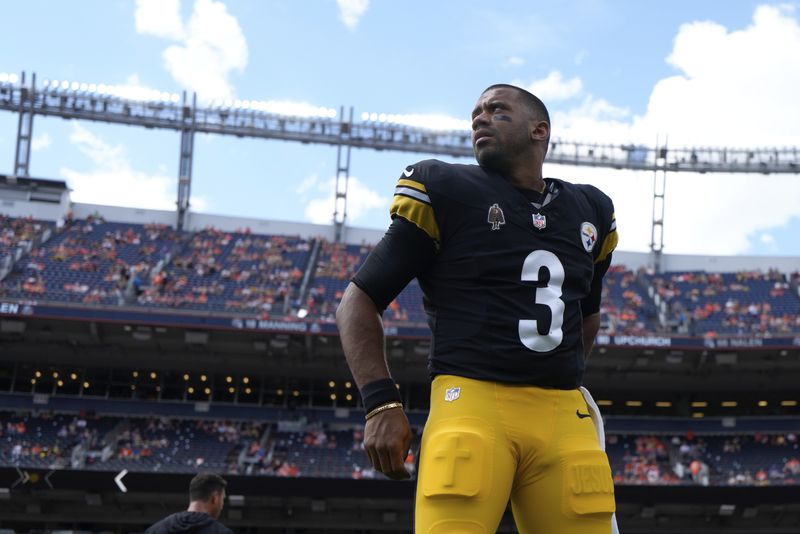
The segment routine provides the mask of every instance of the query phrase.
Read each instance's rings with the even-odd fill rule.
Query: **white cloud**
[[[581,141],[593,141],[611,143],[624,143],[630,141],[631,137],[630,111],[616,106],[604,100],[588,94],[579,105],[563,111],[558,110],[551,112],[551,121],[553,125],[553,136],[558,138]],[[646,143],[652,145],[653,139]]]
[[[160,0],[141,0],[137,3],[136,24],[137,32],[171,39],[178,42],[165,49],[162,56],[165,66],[175,81],[188,90],[197,92],[199,97],[205,101],[212,99],[231,100],[234,96],[234,88],[229,78],[233,71],[243,72],[248,62],[248,50],[245,37],[236,18],[229,13],[224,3],[213,0],[196,0],[191,17],[186,25],[181,22],[179,0],[172,0],[162,9]],[[152,20],[163,14],[167,20],[156,22]]]
[[[545,163],[544,175],[556,177],[575,183],[589,183],[598,187],[614,200],[620,242],[618,248],[624,251],[648,251],[652,232],[648,223],[652,218],[652,205],[651,201],[653,192],[652,173],[642,172],[622,172],[609,169],[555,165]],[[665,243],[670,243],[674,235],[672,230],[673,216],[670,205],[671,198],[668,191],[666,206]],[[675,189],[670,185],[670,191]]]
[[[743,30],[730,31],[713,22],[697,22],[681,26],[676,36],[673,49],[667,60],[679,73],[655,83],[645,114],[635,115],[591,94],[576,107],[552,112],[555,139],[655,145],[657,137],[663,142],[668,134],[670,146],[800,146],[800,110],[792,87],[800,87],[800,25],[791,7],[761,6],[755,10],[752,23]],[[666,184],[664,235],[664,252],[725,255],[743,253],[768,230],[787,225],[792,217],[800,217],[800,182],[795,175],[739,175],[669,173]],[[648,250],[652,217],[653,173],[622,172],[610,169],[548,166],[547,173],[573,181],[595,183],[614,199],[620,231],[620,250]]]
[[[351,176],[349,180],[347,195],[347,224],[351,225],[368,212],[375,209],[388,209],[388,198],[370,189],[356,178]],[[330,224],[333,219],[335,196],[335,178],[331,178],[328,182],[318,183],[318,190],[325,193],[324,197],[313,199],[306,204],[305,215],[311,222],[319,224]]]
[[[800,197],[797,177],[792,175],[759,176],[714,174],[670,173],[667,178],[664,211],[664,252],[709,255],[736,255],[749,251],[751,241],[759,238],[764,230],[784,226],[799,212],[796,199]],[[611,169],[552,165],[545,164],[545,174],[577,183],[591,183],[607,193],[614,201],[620,239],[619,249],[626,251],[648,251],[651,238],[653,172],[623,172]],[[759,191],[772,191],[772,194],[759,194]]]
[[[52,145],[52,140],[49,134],[45,132],[37,136],[34,136],[31,142],[31,151],[37,152],[48,148]]]
[[[777,251],[777,246],[775,238],[772,234],[766,233],[762,233],[759,238],[760,242],[767,247],[770,251]]]
[[[525,87],[529,91],[540,98],[545,102],[551,102],[571,99],[580,93],[583,87],[582,80],[577,76],[565,81],[561,72],[557,70],[552,70],[546,78],[532,82]]]
[[[369,0],[337,0],[337,4],[339,9],[339,16],[341,20],[349,30],[353,31],[357,26],[361,18],[369,7]]]
[[[157,172],[151,174],[133,168],[121,144],[114,147],[79,123],[73,123],[73,130],[68,139],[95,165],[91,170],[85,171],[62,166],[60,173],[67,181],[72,190],[71,197],[74,202],[134,207],[149,209],[175,210],[177,177],[167,176],[164,168],[160,167]],[[203,198],[191,197],[192,209],[200,211],[207,209],[207,203]]]
[[[683,144],[719,144],[741,146],[800,143],[800,107],[796,102],[795,92],[788,89],[800,87],[800,26],[792,8],[785,6],[760,6],[755,11],[752,24],[743,30],[729,32],[723,26],[709,22],[698,22],[681,26],[667,61],[681,73],[657,82],[651,95],[646,115],[641,119],[646,130],[669,132],[671,141]]]
[[[137,33],[149,34],[164,38],[179,40],[184,38],[184,28],[180,13],[180,0],[136,0],[135,25]]]
[[[516,56],[511,56],[506,60],[506,64],[509,66],[521,66],[525,64],[525,60],[523,58]]]

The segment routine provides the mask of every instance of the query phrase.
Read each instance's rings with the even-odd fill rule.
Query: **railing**
[[[196,132],[336,145],[344,144],[352,147],[466,157],[473,157],[471,135],[468,130],[436,130],[385,121],[348,122],[340,116],[337,120],[335,110],[320,109],[318,116],[293,116],[268,112],[258,103],[240,102],[194,108],[184,94],[182,101],[174,94],[161,101],[141,101],[126,99],[96,90],[92,91],[60,85],[40,89],[34,86],[26,87],[19,83],[0,82],[0,110],[17,112],[24,111],[39,115],[133,125],[182,131],[191,123]],[[548,154],[548,163],[636,170],[664,170],[676,172],[723,173],[800,173],[800,147],[747,148],[703,147],[669,148],[665,146],[652,147],[634,144],[602,144],[553,139]]]

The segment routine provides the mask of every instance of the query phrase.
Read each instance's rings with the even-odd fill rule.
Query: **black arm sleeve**
[[[581,300],[582,315],[585,317],[599,312],[602,294],[602,281],[611,263],[611,253],[609,253],[605,259],[594,266],[594,272],[589,295]]]
[[[414,224],[399,216],[394,218],[385,235],[369,255],[351,280],[371,298],[381,314],[410,281],[428,267],[436,254],[436,246],[434,241]]]

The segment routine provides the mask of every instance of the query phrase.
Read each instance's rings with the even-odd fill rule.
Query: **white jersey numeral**
[[[536,250],[529,254],[524,261],[521,278],[524,281],[539,282],[540,267],[546,268],[550,275],[549,281],[545,287],[537,287],[534,291],[534,300],[536,304],[545,305],[550,309],[551,315],[550,329],[547,334],[539,334],[537,319],[524,319],[519,321],[519,336],[522,343],[531,350],[538,352],[548,352],[559,346],[563,339],[563,333],[562,328],[565,308],[565,304],[561,297],[565,274],[563,266],[556,255],[548,251],[542,250]]]

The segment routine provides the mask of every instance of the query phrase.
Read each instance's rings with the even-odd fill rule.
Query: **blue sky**
[[[741,146],[800,146],[800,108],[793,97],[800,84],[800,10],[796,4],[741,1],[684,1],[662,2],[579,0],[569,2],[329,0],[138,0],[57,2],[30,0],[4,5],[4,31],[0,36],[0,73],[36,72],[40,78],[126,86],[126,90],[197,91],[202,100],[250,99],[328,107],[354,106],[357,117],[363,112],[434,115],[460,121],[467,118],[481,89],[495,82],[513,82],[535,90],[551,108],[554,137],[584,141],[653,143],[667,135],[672,145]],[[201,135],[195,142],[193,209],[206,212],[324,223],[332,215],[336,151],[330,147]],[[800,256],[800,176],[720,176],[670,175],[667,186],[665,252],[707,254],[771,254]],[[76,201],[170,209],[174,204],[178,170],[178,137],[176,133],[36,117],[31,175],[68,180]],[[545,174],[600,186],[615,200],[623,250],[646,250],[650,236],[652,175],[630,172],[545,165]],[[388,224],[388,204],[396,178],[407,164],[430,156],[355,150],[351,166],[350,224],[383,229]],[[17,116],[6,111],[0,114],[0,172],[12,171]]]

